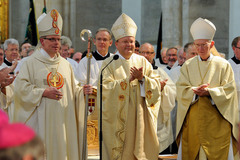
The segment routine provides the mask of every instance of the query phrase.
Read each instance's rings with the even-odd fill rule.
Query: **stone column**
[[[162,10],[163,16],[162,14],[163,32],[163,47],[172,47],[178,45],[182,45],[182,0],[162,0]]]
[[[190,33],[189,14],[189,6],[190,8],[189,0],[183,0],[182,5],[182,42],[183,42],[182,44],[183,48],[185,44],[192,41],[191,35]]]
[[[161,12],[161,1],[157,0],[150,0],[152,1],[146,0],[142,0],[142,8],[141,19],[142,17],[141,24],[141,37],[142,43],[148,42],[155,46],[155,49],[157,49],[156,45],[157,45],[158,36]]]
[[[18,40],[20,44],[24,41],[26,30],[27,25],[28,21],[29,9],[29,0],[20,0],[22,1],[16,0],[10,0],[9,3],[9,38],[14,38]]]
[[[76,0],[76,10],[75,15],[76,13],[76,19],[75,24],[76,22],[76,32],[72,34],[74,34],[76,38],[74,44],[75,49],[78,51],[84,52],[87,48],[87,43],[82,41],[79,36],[82,29],[88,29],[92,31],[93,35],[94,35],[98,28],[106,28],[111,29],[112,26],[115,21],[122,12],[122,0],[100,0],[102,1],[96,0]],[[110,51],[114,53],[115,47],[114,42],[111,48],[110,46]],[[93,49],[95,48],[94,46]]]

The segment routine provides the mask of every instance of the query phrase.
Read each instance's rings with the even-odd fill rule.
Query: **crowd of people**
[[[70,38],[62,35],[63,18],[57,10],[53,9],[47,14],[43,14],[39,17],[37,23],[40,38],[37,47],[25,42],[20,46],[18,40],[11,38],[6,40],[0,50],[0,157],[8,160],[29,158],[36,159],[61,160],[70,160],[85,159],[88,153],[83,153],[83,149],[87,147],[84,139],[85,121],[85,109],[89,112],[95,112],[91,120],[100,120],[101,113],[102,133],[102,159],[107,160],[119,159],[126,160],[157,160],[160,154],[177,154],[177,160],[205,160],[210,159],[232,160],[239,159],[238,144],[239,131],[240,87],[239,71],[240,57],[240,37],[236,37],[232,42],[234,56],[227,61],[216,50],[213,39],[216,31],[216,26],[208,20],[200,18],[196,19],[191,26],[190,31],[194,41],[181,46],[174,46],[167,48],[162,48],[160,58],[155,60],[156,54],[153,44],[147,42],[140,44],[135,38],[137,30],[137,24],[126,14],[122,13],[112,26],[111,31],[106,28],[98,28],[93,39],[96,50],[91,53],[74,52]],[[86,108],[86,95],[97,95],[95,110]],[[113,44],[113,38],[115,38],[116,53],[110,53],[109,49]],[[100,72],[102,81],[99,82]],[[102,110],[98,109],[102,103]]]

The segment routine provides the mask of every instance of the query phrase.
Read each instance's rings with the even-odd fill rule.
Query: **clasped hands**
[[[192,88],[193,91],[196,95],[201,96],[209,96],[210,95],[208,89],[209,84],[207,83],[208,84],[203,84],[196,88]]]
[[[135,67],[131,67],[130,70],[130,79],[129,80],[130,82],[136,79],[138,79],[140,82],[142,80],[144,76],[143,75],[143,67],[140,67],[139,69]]]

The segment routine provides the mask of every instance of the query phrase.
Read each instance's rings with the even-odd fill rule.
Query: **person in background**
[[[21,59],[28,56],[27,52],[28,50],[32,45],[30,43],[26,42],[25,42],[21,44],[20,51],[20,55]]]
[[[156,59],[155,63],[156,61],[156,66],[157,66],[163,69],[166,67],[168,62],[166,56],[166,52],[168,48],[164,47],[163,47],[160,52],[160,56],[158,60]]]
[[[31,46],[27,51],[27,56],[25,56],[25,57],[20,60],[22,61],[18,61],[18,64],[15,70],[16,73],[18,73],[24,61],[25,62],[29,57],[29,55],[30,57],[33,53],[36,47],[35,46]]]
[[[6,113],[0,109],[0,159],[3,160],[42,160],[44,157],[44,146],[41,140],[34,131],[33,129],[22,123],[9,123],[8,117]]]
[[[61,36],[61,44],[60,51],[59,51],[61,56],[67,60],[71,65],[73,69],[74,73],[75,77],[77,73],[78,63],[71,58],[69,58],[70,56],[69,50],[72,45],[72,42],[69,37],[65,36]]]
[[[170,150],[170,148],[166,150],[168,146],[172,144],[174,140],[172,130],[170,113],[174,106],[175,106],[176,88],[175,84],[173,83],[171,79],[163,69],[155,65],[155,61],[154,59],[155,55],[154,46],[149,43],[145,43],[141,45],[139,50],[139,54],[143,56],[151,63],[153,68],[153,72],[158,76],[160,77],[161,91],[161,100],[160,109],[158,115],[158,123],[157,132],[159,143],[159,153],[165,152],[172,153],[174,149],[176,154],[177,152],[177,147],[175,143],[175,148]]]
[[[177,53],[178,49],[174,47],[170,47],[169,49],[168,47],[168,51],[167,49],[166,55],[168,62],[167,66],[164,68],[164,70],[168,75],[170,71],[177,60]]]
[[[187,60],[197,55],[197,52],[196,47],[195,47],[193,42],[191,42],[184,45],[184,50],[186,58],[186,60]],[[183,61],[182,65],[180,65],[179,65],[174,68],[170,70],[169,75],[171,79],[172,79],[174,83],[176,83],[180,75],[180,71],[181,67],[183,64],[184,63]]]
[[[79,63],[82,57],[82,53],[80,52],[76,52],[75,54],[74,52],[73,58],[72,56],[73,60],[74,60],[78,63]]]
[[[96,91],[99,74],[102,64],[103,60],[104,60],[109,57],[110,57],[111,53],[109,51],[109,47],[112,46],[112,33],[106,28],[99,28],[96,32],[95,34],[94,43],[96,47],[96,49],[92,54],[91,62],[90,75],[90,81],[89,85],[86,84],[87,82],[87,63],[88,59],[86,56],[82,58],[78,66],[78,68],[76,78],[80,83],[82,86],[89,87],[89,86],[93,89],[91,89],[92,92],[94,87],[95,88],[94,90]]]
[[[12,65],[14,62],[15,60],[16,62],[19,56],[19,44],[17,40],[15,39],[7,39],[6,41],[5,39],[4,45],[3,43],[5,56],[3,64],[1,65],[4,69],[4,67],[8,67],[12,66]]]
[[[72,58],[75,52],[75,49],[72,47],[71,46],[68,52],[69,52],[69,58]]]
[[[177,100],[178,104],[177,113],[177,127],[176,131],[177,139],[180,143],[179,144],[178,159],[186,160],[189,159],[215,159],[228,160],[239,159],[239,156],[237,148],[238,134],[238,125],[239,119],[236,86],[234,79],[234,73],[231,66],[228,61],[218,56],[213,56],[210,51],[214,44],[213,38],[216,31],[216,27],[211,21],[201,18],[197,18],[190,27],[190,29],[198,55],[186,61],[181,68],[181,73],[178,81],[177,82]]]
[[[139,54],[139,50],[140,44],[136,39],[135,42],[135,52],[133,53]]]
[[[234,53],[234,56],[227,61],[231,64],[234,74],[235,80],[237,90],[238,98],[238,104],[239,114],[240,112],[240,71],[239,73],[240,69],[240,36],[236,37],[235,37],[232,42],[231,46]]]

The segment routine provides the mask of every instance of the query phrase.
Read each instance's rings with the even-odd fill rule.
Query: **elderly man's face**
[[[66,45],[61,45],[60,54],[64,59],[65,57],[65,59],[69,57],[69,47]]]
[[[172,67],[177,60],[177,50],[173,48],[174,49],[169,49],[167,53],[166,54],[168,62],[168,66]]]
[[[5,50],[5,54],[8,61],[11,62],[12,62],[16,59],[18,59],[19,55],[19,46],[15,44],[8,44],[8,48]]]
[[[214,41],[212,41],[205,39],[198,39],[194,41],[194,44],[197,50],[198,55],[203,59],[208,58],[210,55],[210,50],[213,46],[214,45]]]
[[[178,56],[177,57],[178,63],[180,66],[183,65],[184,61],[185,63],[186,58],[186,54],[183,49],[184,48],[180,48],[179,53],[178,51]]]
[[[26,57],[27,56],[27,52],[28,50],[31,46],[31,44],[29,43],[24,43],[21,47],[21,55],[22,57]]]
[[[152,64],[153,62],[153,60],[155,56],[154,48],[150,45],[148,44],[145,44],[141,45],[139,50],[139,54],[143,56]]]

